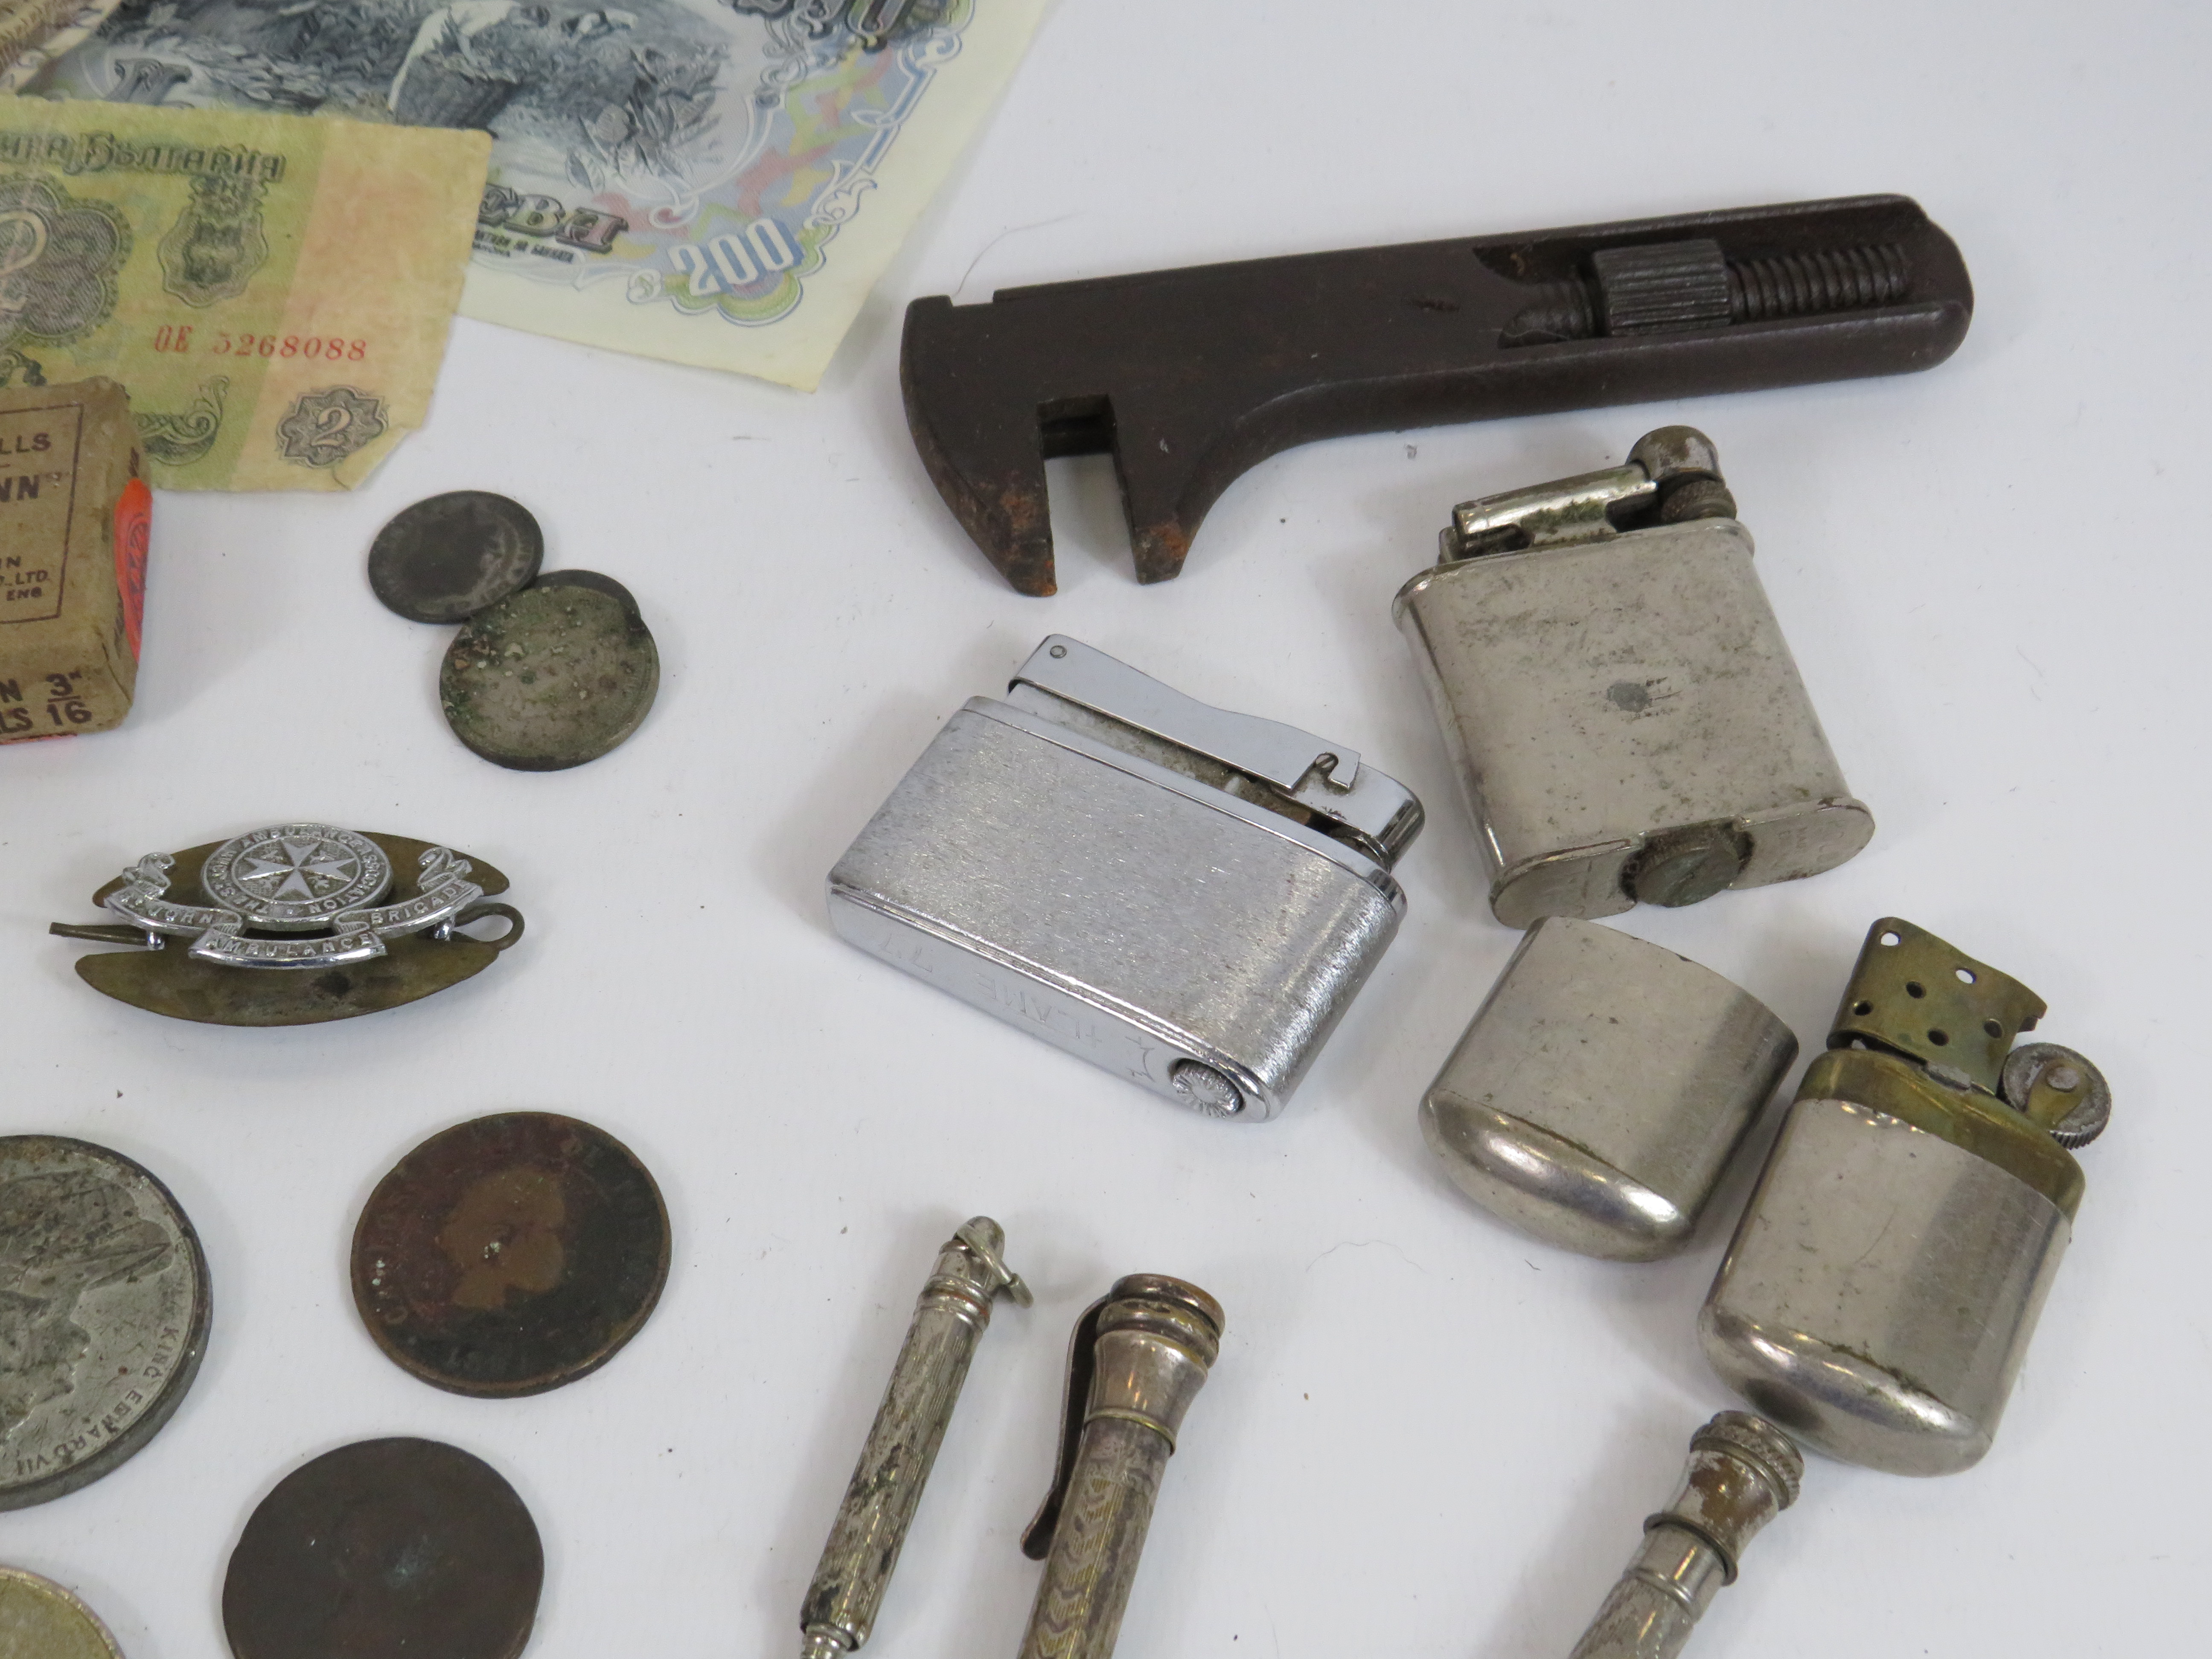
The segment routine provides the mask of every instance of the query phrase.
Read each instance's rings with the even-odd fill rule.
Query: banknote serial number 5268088
[[[243,334],[209,329],[195,325],[163,325],[155,329],[153,348],[156,352],[188,353],[198,349],[210,355],[271,358],[304,358],[356,362],[365,361],[369,347],[366,339],[316,336]],[[201,337],[195,343],[196,330]]]

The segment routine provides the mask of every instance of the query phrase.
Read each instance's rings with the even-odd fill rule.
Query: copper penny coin
[[[380,529],[368,553],[368,574],[372,590],[381,603],[402,617],[424,623],[459,623],[527,586],[538,573],[544,549],[541,527],[527,509],[504,495],[464,489],[427,498],[404,509]]]
[[[544,1559],[539,1534],[526,1508],[507,1480],[482,1460],[448,1444],[416,1438],[387,1438],[352,1443],[317,1457],[284,1477],[250,1516],[230,1559],[222,1597],[225,1632],[236,1659],[393,1659],[413,1654],[444,1659],[515,1659],[529,1638],[542,1589]]]
[[[480,1118],[438,1133],[404,1157],[379,1184],[363,1211],[356,1232],[350,1270],[356,1304],[373,1338],[389,1358],[419,1378],[448,1390],[485,1398],[542,1393],[586,1375],[604,1364],[640,1329],[654,1307],[669,1272],[671,1241],[666,1210],[652,1175],[624,1146],[593,1126],[551,1113],[515,1112]]]

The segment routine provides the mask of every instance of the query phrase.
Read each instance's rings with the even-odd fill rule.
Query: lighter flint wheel
[[[1184,1101],[1205,1115],[1224,1118],[1238,1115],[1244,1109],[1244,1098],[1236,1085],[1218,1070],[1198,1061],[1186,1059],[1175,1063],[1170,1077],[1173,1087]]]
[[[2072,1150],[2085,1146],[2098,1138],[2109,1125],[2112,1104],[2111,1090],[2100,1070],[2079,1052],[2058,1044],[2036,1042],[2015,1048],[2006,1057],[2000,1079],[2001,1095],[2014,1109],[2026,1113],[2033,1090],[2049,1073],[2062,1066],[2071,1068],[2080,1075],[2080,1102],[2049,1130],[2059,1146]]]

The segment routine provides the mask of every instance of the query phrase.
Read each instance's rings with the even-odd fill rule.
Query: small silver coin
[[[401,511],[380,531],[369,552],[368,572],[371,586],[380,601],[402,617],[425,623],[457,623],[527,586],[536,577],[543,558],[544,536],[536,519],[518,502],[495,493],[465,489],[427,498]]]
[[[161,1182],[137,1163],[107,1149],[59,1136],[0,1136],[0,1510],[27,1507],[62,1496],[106,1474],[140,1449],[173,1414],[198,1371],[209,1327],[210,1297],[205,1258],[189,1221]]]
[[[252,927],[271,932],[300,932],[325,928],[339,913],[376,903],[392,886],[392,867],[381,849],[364,835],[328,824],[303,823],[266,827],[231,839],[210,856],[202,870],[202,887],[212,903],[241,913]]]

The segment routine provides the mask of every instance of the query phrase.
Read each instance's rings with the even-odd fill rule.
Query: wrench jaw
[[[1139,582],[1157,584],[1180,574],[1196,526],[1215,499],[1255,461],[1303,440],[1289,433],[1256,450],[1236,439],[1243,426],[1235,408],[1164,388],[1133,397],[1095,391],[1068,395],[1052,384],[1074,381],[1084,366],[1056,360],[1047,338],[1032,338],[1026,315],[997,316],[998,304],[956,307],[943,295],[912,301],[907,314],[901,358],[902,390],[916,450],[941,496],[974,541],[1018,592],[1037,598],[1058,591],[1045,460],[1079,455],[1111,453]],[[1138,433],[1141,453],[1125,451],[1120,438],[1124,430]]]
[[[1171,580],[1182,572],[1193,537],[1213,501],[1261,456],[1297,441],[1293,439],[1249,457],[1239,453],[1240,409],[1209,404],[1179,386],[1170,398],[1160,388],[1107,400],[1121,418],[1113,423],[1115,464],[1139,582],[1148,585]]]
[[[913,301],[907,313],[901,355],[901,384],[908,422],[921,459],[940,495],[969,535],[1017,591],[1036,598],[1057,592],[1038,404],[1036,400],[1005,396],[1003,359],[960,325],[949,296],[933,296]]]
[[[1138,580],[1141,584],[1153,584],[1170,580],[1180,574],[1188,554],[1191,538],[1180,524],[1169,523],[1140,527],[1133,533],[1133,548]]]
[[[1193,422],[1188,398],[1171,410],[1156,395],[1152,400],[1104,393],[1048,400],[1038,405],[1038,442],[1044,459],[1105,453],[1113,456],[1118,489],[1140,583],[1161,582],[1179,574],[1196,525],[1212,495],[1189,512],[1184,507],[1193,492],[1182,457],[1195,453],[1212,416]],[[1128,412],[1127,429],[1139,435],[1136,451],[1126,450],[1120,441],[1122,411]],[[1178,426],[1196,428],[1187,440]]]

